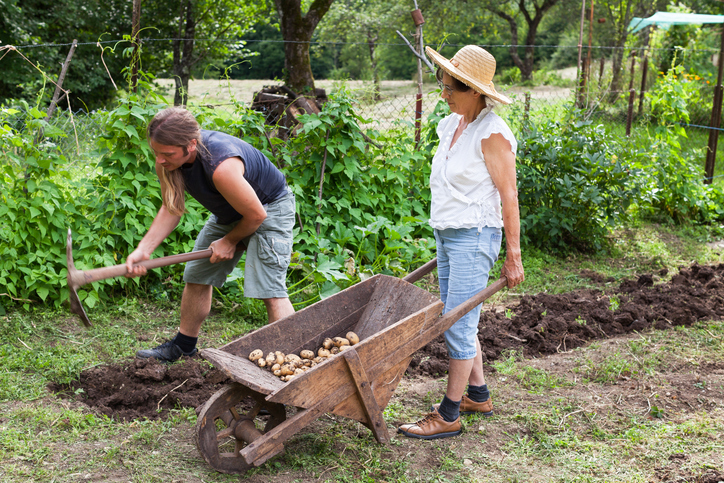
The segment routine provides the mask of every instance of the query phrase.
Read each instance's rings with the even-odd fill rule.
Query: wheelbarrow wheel
[[[237,474],[246,472],[252,465],[246,462],[240,453],[245,446],[286,420],[285,408],[282,404],[266,402],[264,395],[237,383],[233,383],[216,392],[204,405],[199,412],[196,427],[196,443],[200,453],[209,465],[219,472]],[[268,419],[258,416],[263,408],[269,413]],[[263,431],[257,428],[263,425]]]

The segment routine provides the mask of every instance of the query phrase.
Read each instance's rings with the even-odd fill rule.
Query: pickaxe
[[[72,239],[71,228],[68,231],[66,251],[67,257],[67,282],[69,293],[71,312],[78,315],[86,327],[91,327],[92,325],[82,305],[77,293],[77,288],[85,284],[126,275],[127,269],[125,264],[82,271],[75,268],[72,253]],[[143,261],[134,266],[144,266],[148,270],[184,262],[211,257],[213,250],[209,249],[157,258]],[[239,244],[236,252],[245,250],[244,244]]]

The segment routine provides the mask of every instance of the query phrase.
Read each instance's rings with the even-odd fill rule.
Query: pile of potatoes
[[[302,350],[299,355],[293,354],[285,354],[280,351],[269,352],[265,357],[262,349],[257,349],[251,352],[248,359],[257,363],[260,367],[269,369],[275,376],[279,377],[282,381],[287,382],[299,375],[339,353],[358,343],[360,338],[353,332],[348,332],[345,337],[326,338],[323,343],[316,353],[310,350]]]

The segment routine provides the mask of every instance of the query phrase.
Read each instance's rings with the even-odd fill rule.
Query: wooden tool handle
[[[69,275],[72,285],[76,287],[102,280],[123,276],[127,275],[127,268],[125,264],[121,264],[113,266],[93,269],[83,271],[77,271]],[[157,258],[143,261],[136,264],[133,266],[142,266],[148,269],[152,269],[179,263],[210,257],[212,253],[211,248],[206,250]]]
[[[115,266],[105,267],[83,271],[79,271],[69,274],[70,282],[74,288],[90,283],[111,278],[123,276],[127,275],[127,268],[125,264],[120,264]],[[171,265],[211,257],[213,251],[209,248],[204,250],[146,260],[138,263],[133,266],[143,266],[148,270]],[[244,251],[246,247],[239,245],[236,251]]]

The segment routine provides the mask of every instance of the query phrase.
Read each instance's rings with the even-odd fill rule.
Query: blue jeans
[[[500,228],[483,227],[480,232],[475,228],[434,230],[437,244],[437,266],[441,301],[444,303],[444,314],[466,301],[486,287],[490,271],[498,258],[502,239],[502,232]],[[482,303],[461,318],[449,329],[444,333],[448,354],[451,359],[465,360],[474,358],[477,351],[475,339],[478,332],[478,326]]]

